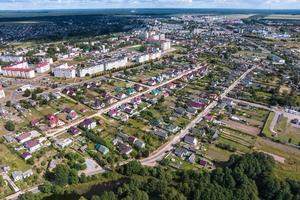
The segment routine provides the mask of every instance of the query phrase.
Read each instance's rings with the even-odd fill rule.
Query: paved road
[[[20,191],[11,195],[6,197],[5,199],[8,200],[17,200],[19,196],[27,192],[37,193],[40,192],[39,187],[40,186],[35,186],[27,190]]]
[[[128,97],[113,104],[105,108],[100,110],[96,113],[87,117],[77,120],[61,128],[47,132],[46,134],[48,137],[52,137],[56,135],[69,129],[70,127],[79,125],[82,121],[87,118],[92,118],[103,114],[114,108],[116,108],[120,106],[125,103],[129,102],[136,97],[137,97],[150,92],[155,89],[159,88],[163,86],[179,79],[189,74],[198,70],[204,66],[197,66],[196,68],[185,72],[178,76],[174,78],[157,85],[149,87],[144,91],[135,94],[135,95]]]
[[[194,127],[197,123],[201,121],[203,117],[209,113],[218,103],[214,101],[206,107],[197,117],[175,136],[161,147],[155,151],[148,157],[140,160],[141,164],[149,166],[153,166],[155,165],[157,161],[161,160],[165,155],[167,151],[171,150],[173,145],[177,143],[188,134],[190,128]],[[136,96],[138,96],[144,93],[150,92],[152,90],[156,88],[158,88],[176,80],[192,72],[197,70],[202,67],[202,66],[187,72],[175,78],[163,83],[156,86],[151,87],[147,90],[141,93],[139,93],[132,97],[130,97],[119,102],[113,105],[108,108],[102,110],[94,115],[98,115],[106,112],[110,109],[118,106],[132,99]],[[229,87],[224,91],[220,97],[223,98],[243,79],[246,75],[256,68],[254,67],[248,70]],[[36,186],[28,190],[19,192],[9,196],[9,197],[5,198],[10,200],[14,199],[17,199],[18,196],[28,191],[35,192],[39,192],[38,186]],[[54,135],[68,129],[70,127],[80,123],[81,122],[77,122],[71,125],[70,125],[66,128],[61,129],[57,131]],[[89,175],[94,175],[96,174],[105,172],[105,171],[101,169],[101,170],[90,173]],[[128,162],[125,162],[121,164],[125,164]]]
[[[202,120],[204,116],[211,112],[211,111],[218,103],[214,101],[208,105],[200,114],[198,114],[196,118],[192,121],[182,130],[179,133],[166,143],[160,148],[153,152],[150,156],[146,158],[141,160],[141,164],[149,166],[154,166],[156,162],[162,159],[168,151],[170,151],[176,143],[177,143],[189,133],[189,130]],[[233,83],[220,95],[221,100],[223,98],[233,89],[239,84],[241,80],[245,78],[250,72],[256,68],[256,66],[255,66],[250,69],[249,69],[243,74]]]

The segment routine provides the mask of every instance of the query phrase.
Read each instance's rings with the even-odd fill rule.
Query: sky
[[[79,9],[98,8],[232,8],[255,9],[300,9],[300,0],[0,0],[0,10],[23,10],[46,9]]]

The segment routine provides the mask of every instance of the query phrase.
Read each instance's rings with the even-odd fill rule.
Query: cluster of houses
[[[115,147],[116,145],[116,147],[121,155],[129,155],[133,150],[132,146],[137,147],[135,148],[141,149],[145,148],[146,144],[141,140],[133,136],[129,136],[126,134],[119,132],[116,137],[112,142]]]
[[[125,87],[115,87],[113,92],[117,94],[113,94],[108,91],[104,91],[100,89],[102,83],[100,82],[92,82],[90,83],[86,83],[81,87],[69,87],[65,88],[62,92],[70,97],[80,101],[82,103],[94,109],[98,110],[103,108],[108,105],[115,103],[119,100],[121,100],[133,95],[139,92],[144,90],[143,86],[139,84],[135,84],[131,86]],[[86,91],[90,90],[99,94],[100,95],[93,99],[86,96],[83,96],[83,92],[88,92]],[[139,102],[138,98],[133,101],[137,100],[136,104],[137,103]]]
[[[190,163],[192,164],[196,164],[196,163],[203,167],[207,167],[211,168],[213,165],[210,161],[202,157],[202,155],[200,155],[198,151],[201,145],[196,137],[190,134],[184,137],[183,140],[184,145],[176,148],[175,149],[173,153],[178,157],[181,159],[185,160]]]

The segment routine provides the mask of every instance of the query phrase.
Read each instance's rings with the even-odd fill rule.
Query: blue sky
[[[44,9],[62,9],[91,8],[174,8],[230,8],[240,8],[263,9],[300,9],[300,0],[0,0],[0,10],[9,10]]]

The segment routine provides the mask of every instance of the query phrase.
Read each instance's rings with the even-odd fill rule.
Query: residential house
[[[197,109],[201,109],[205,107],[207,105],[204,103],[196,101],[192,101],[190,104],[190,106]]]
[[[194,137],[189,135],[186,135],[184,138],[184,142],[191,145],[197,145],[198,141],[197,138]]]
[[[33,157],[32,156],[29,152],[25,152],[21,154],[21,156],[25,161]]]
[[[155,89],[151,91],[151,94],[155,96],[159,95],[160,94],[160,90],[156,89]]]
[[[139,92],[143,91],[143,86],[139,85],[140,84],[135,84],[134,87],[135,90]]]
[[[25,179],[33,175],[33,171],[30,169],[24,172],[23,173],[23,178]]]
[[[47,120],[48,118],[48,123],[49,127],[54,128],[58,126],[59,124],[59,118],[56,116],[52,114],[50,114],[49,116],[48,114]]]
[[[84,121],[80,123],[80,127],[84,129],[90,130],[95,128],[97,125],[96,121],[93,121],[95,120],[88,118],[90,119],[85,119]]]
[[[116,96],[117,98],[122,99],[126,98],[128,96],[126,94],[122,93],[118,93]]]
[[[132,95],[136,93],[135,89],[133,88],[127,88],[126,91],[127,95],[131,96]]]
[[[175,155],[181,158],[183,158],[189,155],[189,151],[183,148],[176,148],[174,152]]]
[[[138,105],[142,103],[142,101],[140,97],[136,97],[131,100],[131,104],[136,105]]]
[[[194,163],[195,161],[196,156],[195,155],[193,152],[189,157],[188,160],[190,163]]]
[[[65,139],[58,140],[55,142],[56,146],[62,149],[67,147],[71,145],[73,142],[73,140],[69,138]]]
[[[12,177],[15,183],[16,182],[22,180],[23,180],[23,172],[21,171],[15,171],[13,172],[12,173]]]
[[[41,145],[39,141],[35,139],[28,141],[24,143],[24,147],[28,149],[31,153],[36,151],[41,148]]]
[[[118,116],[119,114],[118,110],[116,109],[110,109],[108,113],[107,112],[108,116],[109,116],[113,118]]]
[[[145,148],[146,144],[145,146],[145,142],[141,141],[143,140],[138,139],[134,141],[133,144],[139,148],[141,149]]]
[[[74,135],[78,135],[80,132],[81,131],[77,128],[73,126],[74,127],[69,128],[68,131],[70,134],[74,136]]]
[[[105,154],[109,153],[109,149],[105,146],[100,144],[96,144],[96,147],[97,151],[101,152],[103,155],[107,155]]]
[[[154,129],[154,134],[161,138],[161,139],[165,140],[169,137],[168,136],[167,132],[160,129],[156,129],[155,131]]]
[[[120,153],[124,155],[128,155],[132,152],[132,148],[128,145],[124,143],[120,142],[117,144],[117,147]]]
[[[207,161],[202,159],[201,159],[199,163],[201,166],[206,167],[207,163]]]
[[[197,109],[193,107],[188,107],[186,110],[187,112],[193,114],[197,114]]]
[[[78,115],[76,111],[72,110],[67,114],[67,119],[70,120],[74,120],[78,118]]]
[[[178,107],[174,109],[175,113],[181,116],[185,114],[186,112],[186,110],[185,109],[181,107]]]

